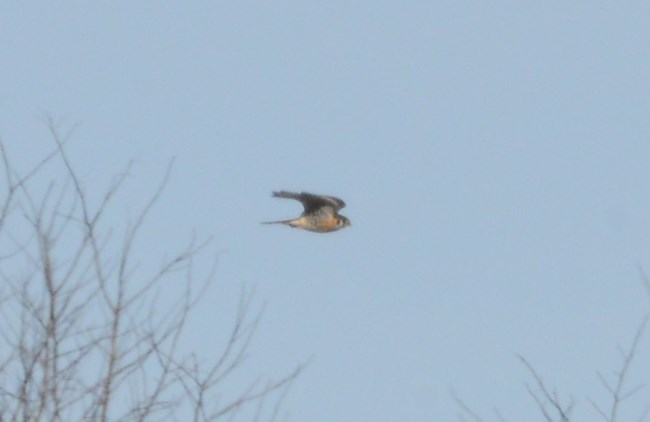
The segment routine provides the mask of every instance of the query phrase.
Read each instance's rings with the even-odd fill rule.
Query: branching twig
[[[541,394],[541,396],[533,390],[530,386],[526,385],[526,388],[537,404],[541,412],[547,421],[554,421],[546,408],[545,400],[550,403],[551,407],[555,409],[559,417],[561,422],[566,422],[570,420],[569,417],[574,404],[573,399],[565,406],[562,405],[556,393],[551,394],[548,390],[540,376],[528,361],[522,355],[517,355],[519,359],[528,370],[533,377]]]
[[[638,327],[631,345],[627,352],[619,348],[623,361],[621,369],[617,372],[616,383],[613,387],[600,372],[596,372],[601,383],[613,398],[609,412],[605,411],[594,402],[589,400],[593,407],[604,420],[608,422],[616,422],[621,402],[630,397],[640,390],[643,386],[638,386],[626,392],[623,391],[629,370],[632,362],[636,355],[639,344],[648,322],[647,315],[642,321]]]
[[[4,197],[0,197],[0,235],[0,239],[11,246],[11,252],[0,257],[0,279],[4,287],[0,291],[0,421],[35,420],[187,420],[193,418],[203,421],[232,418],[244,409],[257,407],[259,417],[269,396],[278,397],[270,417],[275,420],[288,388],[302,370],[302,366],[285,376],[265,384],[255,381],[233,398],[223,402],[218,399],[244,363],[262,313],[252,311],[252,293],[244,287],[230,332],[225,333],[226,343],[206,365],[184,347],[185,332],[190,323],[190,314],[215,279],[216,259],[201,278],[194,276],[194,263],[209,245],[212,238],[203,240],[195,236],[159,267],[148,272],[134,265],[135,244],[150,213],[164,189],[171,174],[172,160],[154,193],[142,206],[132,223],[128,225],[120,245],[115,239],[116,230],[104,226],[106,213],[132,170],[132,162],[113,181],[95,205],[66,151],[69,134],[61,137],[52,119],[46,122],[56,149],[22,175],[12,165],[8,152],[0,138],[0,163],[4,168]],[[38,182],[42,168],[56,157],[63,169],[61,178]],[[171,277],[179,294],[166,302],[160,293]],[[2,232],[9,227],[24,228],[24,237]],[[27,268],[17,277],[15,268]]]

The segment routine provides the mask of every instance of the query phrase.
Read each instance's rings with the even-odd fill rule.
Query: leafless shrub
[[[621,358],[620,368],[615,373],[614,382],[609,381],[602,373],[597,372],[597,377],[602,385],[607,391],[611,397],[611,402],[605,405],[596,403],[593,399],[587,399],[591,406],[601,419],[607,422],[621,422],[620,411],[622,403],[643,390],[645,385],[637,385],[630,388],[627,384],[628,378],[632,364],[639,353],[640,343],[648,322],[649,317],[645,316],[637,329],[631,345],[626,349],[619,347]],[[524,356],[516,355],[526,369],[534,382],[525,386],[537,407],[538,413],[545,422],[570,422],[576,405],[576,400],[572,397],[562,399],[557,391],[548,387],[540,374]],[[486,421],[452,390],[451,395],[461,412],[459,416],[459,421],[471,420],[477,422]],[[650,403],[648,403],[635,421],[641,422],[645,421],[650,413]],[[495,410],[496,420],[503,422],[507,419],[497,410]],[[642,271],[646,285],[648,279]]]
[[[152,208],[159,198],[171,173],[171,162],[159,185],[121,236],[104,223],[108,209],[131,169],[130,163],[96,202],[89,199],[89,193],[66,152],[67,137],[62,137],[52,121],[47,120],[54,146],[52,151],[22,174],[14,167],[4,143],[0,139],[0,152],[4,178],[4,192],[0,200],[0,421],[69,421],[73,420],[126,421],[162,420],[203,421],[236,418],[247,408],[252,420],[275,420],[284,395],[301,370],[300,366],[282,378],[266,382],[255,381],[242,391],[223,398],[230,379],[241,368],[260,319],[260,313],[252,308],[252,291],[243,288],[234,322],[223,347],[212,362],[207,364],[183,347],[183,337],[191,311],[214,278],[216,260],[200,279],[194,274],[197,260],[203,261],[210,239],[192,238],[172,256],[151,272],[142,271],[134,254],[134,246]],[[39,180],[46,166],[59,166],[61,176],[46,184]],[[160,295],[171,279],[178,294],[173,303],[162,302]],[[265,412],[265,402],[273,400],[274,405]]]

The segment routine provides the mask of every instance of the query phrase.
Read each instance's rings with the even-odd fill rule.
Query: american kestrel
[[[295,193],[284,191],[273,192],[273,197],[294,199],[300,201],[303,205],[304,211],[298,218],[280,221],[265,222],[262,224],[284,224],[295,228],[299,228],[310,231],[322,233],[335,231],[351,225],[350,220],[344,216],[338,214],[338,211],[346,205],[344,201],[338,198],[330,196],[317,195],[304,192],[300,193]]]

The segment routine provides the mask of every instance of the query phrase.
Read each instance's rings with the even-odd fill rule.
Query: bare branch
[[[631,365],[636,355],[639,344],[648,322],[648,315],[642,321],[638,327],[631,345],[627,352],[621,350],[623,363],[621,369],[617,372],[616,383],[613,387],[599,372],[597,375],[602,385],[605,387],[612,397],[612,402],[609,412],[606,412],[590,400],[593,407],[605,421],[612,422],[616,422],[621,402],[632,396],[643,388],[643,385],[633,388],[626,392],[623,391],[625,386],[626,379]]]
[[[483,420],[460,398],[452,388],[449,392],[451,396],[455,403],[459,406],[461,410],[472,418],[476,422],[483,422]]]
[[[209,246],[212,238],[203,240],[195,235],[157,268],[146,270],[135,264],[135,244],[149,215],[168,182],[173,165],[171,160],[159,184],[123,233],[122,239],[115,239],[120,231],[105,226],[106,215],[118,192],[133,170],[132,162],[115,177],[105,192],[93,201],[65,150],[70,134],[62,137],[53,120],[48,118],[46,122],[56,148],[23,175],[16,171],[0,139],[0,163],[4,166],[5,194],[0,200],[0,229],[18,227],[19,236],[8,232],[0,238],[0,245],[11,250],[0,258],[0,278],[4,287],[0,292],[0,421],[135,420],[201,420],[229,419],[246,411],[255,411],[257,419],[269,412],[271,420],[277,419],[282,402],[303,366],[274,381],[262,382],[255,380],[238,393],[229,385],[244,363],[262,314],[252,306],[253,291],[243,286],[231,331],[223,333],[226,341],[223,349],[210,352],[211,359],[206,364],[185,348],[185,332],[190,323],[190,314],[214,281],[217,267],[215,258],[204,274],[195,276],[194,264]],[[63,170],[60,178],[42,180],[41,169],[56,156]],[[177,297],[170,299],[161,294],[170,278],[179,289]],[[264,406],[272,395],[275,399],[274,406]]]
[[[528,391],[534,399],[547,421],[551,421],[553,420],[548,412],[547,412],[544,400],[548,402],[556,411],[562,422],[569,421],[569,416],[574,404],[572,399],[567,406],[562,406],[556,393],[551,394],[548,390],[540,376],[525,358],[521,355],[517,355],[519,359],[528,370],[533,377],[542,396],[541,398],[531,387],[527,386]]]

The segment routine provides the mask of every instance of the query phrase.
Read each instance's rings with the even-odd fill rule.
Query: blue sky
[[[256,302],[265,304],[264,316],[241,379],[284,374],[301,362],[310,362],[284,403],[284,413],[291,421],[455,421],[460,411],[448,393],[452,388],[486,420],[495,420],[494,407],[509,420],[532,420],[539,415],[524,386],[532,380],[515,356],[523,354],[561,395],[576,398],[575,421],[598,420],[586,398],[605,403],[608,398],[595,371],[611,376],[621,363],[616,345],[628,345],[649,304],[637,267],[650,268],[650,53],[649,4],[641,2],[385,2],[140,2],[5,2],[0,8],[0,136],[20,164],[48,152],[51,142],[40,118],[51,114],[64,129],[78,124],[68,150],[85,181],[101,191],[131,158],[136,164],[113,218],[118,227],[154,188],[170,158],[176,157],[173,176],[147,226],[139,248],[141,260],[155,262],[193,231],[213,238],[219,261],[216,287],[210,290],[187,333],[187,346],[204,353],[216,345],[215,320],[222,318],[242,283],[255,288]],[[299,204],[269,197],[277,189],[302,190],[339,196],[349,205],[341,212],[353,221],[350,229],[324,236],[258,222],[290,217],[300,212]],[[632,420],[650,401],[647,388],[625,403],[623,420]],[[636,361],[630,384],[650,380],[648,359]]]

